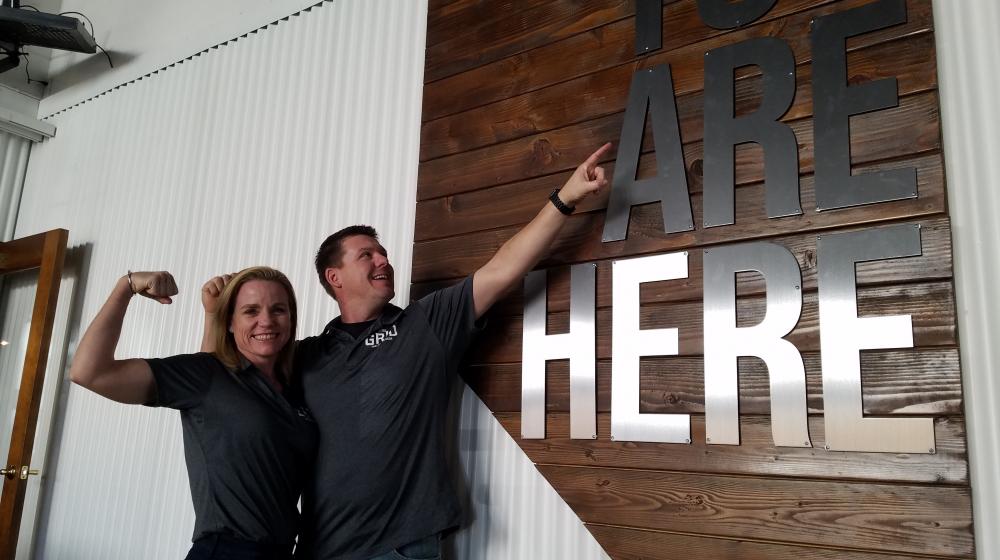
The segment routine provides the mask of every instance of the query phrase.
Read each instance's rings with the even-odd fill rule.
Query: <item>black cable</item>
[[[33,82],[43,84],[44,87],[49,85],[47,81],[39,80],[33,80],[30,76],[28,68],[28,62],[29,64],[28,56],[29,56],[27,52],[21,52],[17,53],[25,58],[24,64],[26,76],[27,80],[29,84]]]
[[[111,67],[114,68],[114,66],[111,58],[107,51],[96,42],[96,33],[92,21],[85,14],[75,11],[69,11],[58,14],[61,15],[78,15],[84,18],[90,25],[90,34],[94,37],[97,48],[101,50],[105,55]]]
[[[29,5],[21,5],[20,8],[24,9],[26,8],[34,10],[37,12],[39,12],[41,11],[37,8],[33,6]]]
[[[104,53],[108,60],[109,64],[113,69],[115,67],[114,66],[110,56],[106,50],[98,44],[97,44],[95,40],[95,45]]]
[[[79,12],[73,11],[68,11],[66,12],[62,12],[58,15],[66,15],[70,14],[74,15],[78,15],[82,17],[89,23],[90,23],[91,31],[90,31],[93,36],[94,32],[94,26],[91,20],[84,14]]]

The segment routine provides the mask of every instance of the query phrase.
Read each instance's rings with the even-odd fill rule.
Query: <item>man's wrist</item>
[[[549,200],[555,208],[565,215],[570,215],[576,210],[575,204],[567,204],[559,195],[561,189],[557,188],[550,193]]]

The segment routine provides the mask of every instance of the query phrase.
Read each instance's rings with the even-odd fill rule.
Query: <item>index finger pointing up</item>
[[[593,153],[585,160],[584,165],[587,169],[590,169],[597,165],[603,156],[611,149],[612,145],[609,141],[599,148]]]

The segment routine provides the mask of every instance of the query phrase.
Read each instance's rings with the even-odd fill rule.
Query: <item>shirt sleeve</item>
[[[180,355],[159,359],[146,359],[154,376],[156,388],[154,397],[146,406],[163,407],[181,410],[195,407],[201,402],[211,385],[214,376],[225,372],[225,368],[214,355],[206,353]]]
[[[313,363],[318,357],[322,340],[321,336],[312,336],[295,342],[293,361],[293,370],[297,372]]]
[[[417,302],[425,314],[432,330],[448,350],[453,353],[461,353],[465,351],[476,333],[482,330],[482,325],[476,321],[473,294],[473,276],[469,275],[462,282],[429,294]]]

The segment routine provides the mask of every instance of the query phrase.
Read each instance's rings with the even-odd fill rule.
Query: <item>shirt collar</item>
[[[383,308],[380,314],[375,320],[374,327],[381,327],[382,325],[394,323],[402,313],[402,309],[388,302]],[[322,334],[324,336],[329,336],[334,335],[335,331],[339,330],[339,325],[342,324],[342,318],[338,316],[326,325]]]
[[[244,357],[245,356],[240,355],[239,362],[237,370],[239,372],[245,372],[254,367],[252,363]]]

